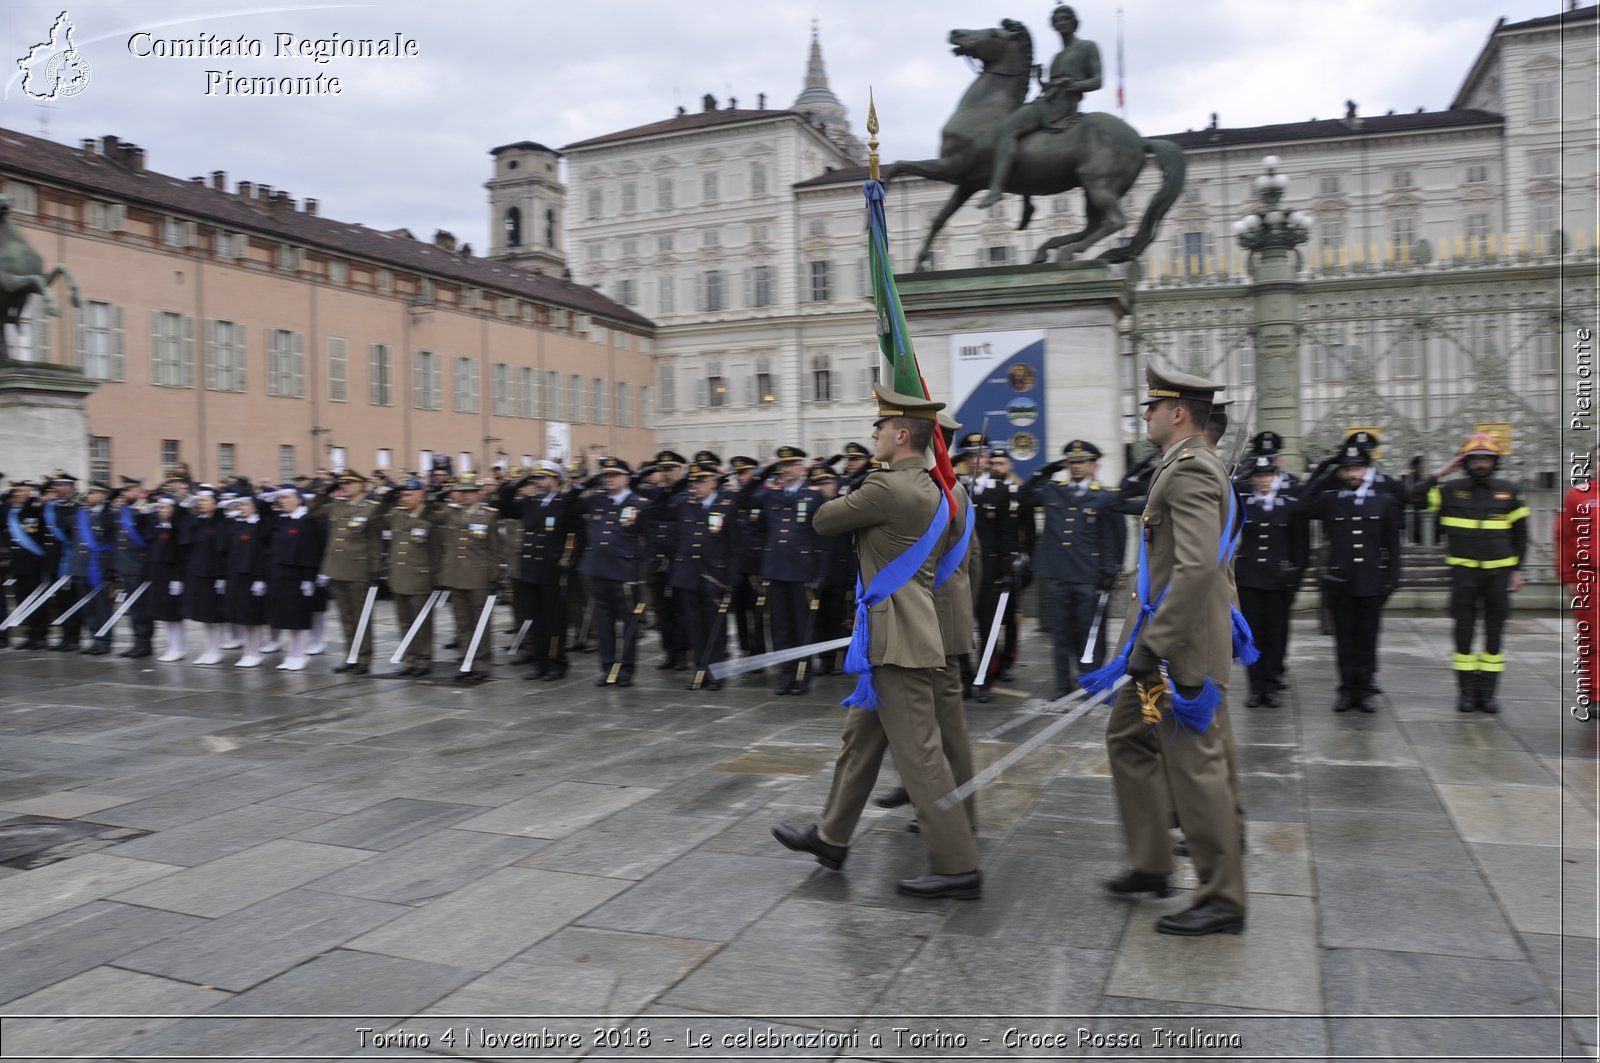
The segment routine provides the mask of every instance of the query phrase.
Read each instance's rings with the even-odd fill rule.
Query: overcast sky
[[[884,160],[936,155],[939,129],[974,74],[948,50],[948,30],[994,25],[1003,17],[1021,17],[1033,31],[1042,63],[1057,49],[1046,0],[935,0],[866,4],[851,0],[764,4],[730,0],[554,2],[550,0],[399,0],[363,5],[242,3],[235,0],[79,0],[67,8],[92,75],[83,93],[42,106],[22,93],[15,62],[48,36],[64,0],[4,0],[0,8],[6,94],[0,105],[0,125],[70,143],[111,133],[145,147],[149,168],[182,178],[213,171],[320,199],[322,214],[379,228],[407,227],[424,238],[440,227],[487,248],[484,184],[492,146],[528,139],[556,146],[672,116],[678,104],[696,111],[705,92],[752,108],[763,91],[770,107],[788,107],[802,86],[813,17],[818,23],[831,85],[863,139],[868,86],[877,94]],[[1341,2],[1242,0],[1127,0],[1124,17],[1128,120],[1147,136],[1205,127],[1212,111],[1229,127],[1340,116],[1349,97],[1367,114],[1447,107],[1498,17],[1516,21],[1561,11],[1559,0],[1345,0]],[[417,43],[414,59],[274,58],[278,33],[304,38],[402,36]],[[339,96],[278,98],[207,95],[208,69],[248,76],[333,76],[343,83]],[[131,54],[130,38],[142,30],[159,39],[244,36],[262,41],[262,58],[141,58]],[[1099,42],[1107,85],[1084,104],[1088,109],[1115,110],[1116,6],[1078,4],[1083,36]]]

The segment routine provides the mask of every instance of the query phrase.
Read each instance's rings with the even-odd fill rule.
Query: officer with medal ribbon
[[[727,659],[726,608],[739,576],[738,559],[740,534],[739,511],[732,496],[719,490],[721,473],[714,463],[693,463],[682,482],[687,488],[664,491],[648,508],[649,523],[671,551],[670,586],[685,614],[688,641],[697,677],[705,673],[711,664]],[[721,682],[707,678],[702,685],[709,690],[721,689]]]
[[[1245,497],[1246,519],[1234,569],[1241,611],[1250,625],[1260,657],[1248,670],[1250,690],[1245,706],[1279,708],[1292,598],[1309,560],[1309,539],[1299,489],[1285,478],[1269,454],[1259,453],[1247,460],[1244,475],[1250,491]]]
[[[377,579],[382,553],[381,503],[367,497],[367,477],[347,468],[309,506],[312,516],[325,522],[326,545],[318,584],[327,588],[338,607],[346,657],[354,644],[369,590]],[[374,619],[369,617],[354,664],[343,658],[333,671],[368,675],[373,652]]]
[[[902,781],[917,809],[922,838],[930,853],[931,873],[898,882],[898,890],[911,896],[973,898],[981,893],[981,874],[971,826],[964,806],[941,808],[937,801],[956,786],[936,717],[934,671],[945,665],[944,640],[932,591],[951,518],[947,499],[929,472],[926,454],[942,403],[896,393],[876,384],[875,457],[888,467],[868,474],[855,490],[824,505],[814,519],[820,535],[855,533],[860,568],[856,627],[845,669],[860,675],[856,690],[844,702],[850,706],[831,791],[821,822],[806,828],[778,825],[772,833],[787,848],[812,854],[824,867],[839,870],[849,854],[849,843],[877,777],[885,750],[892,750]]]
[[[499,584],[500,542],[497,526],[498,513],[481,502],[481,484],[474,473],[460,473],[449,488],[451,503],[440,512],[438,523],[442,538],[438,582],[440,587],[449,590],[456,634],[464,655],[471,650],[474,635],[482,628],[474,655],[459,680],[477,681],[489,678],[492,661],[492,622],[483,622],[489,593]]]
[[[602,456],[597,463],[598,490],[584,496],[580,510],[586,526],[587,539],[581,569],[588,579],[597,636],[600,674],[596,685],[632,686],[636,662],[639,616],[644,604],[645,523],[640,519],[646,500],[630,488],[631,469],[625,461],[613,456]]]
[[[765,547],[760,573],[765,592],[767,613],[771,617],[772,649],[782,650],[801,646],[806,631],[817,574],[815,555],[819,545],[810,523],[823,499],[818,491],[807,484],[806,452],[797,446],[779,446],[774,461],[740,492],[739,505],[759,512]],[[782,666],[774,693],[804,695],[810,682],[797,664]]]
[[[732,601],[740,652],[747,657],[767,653],[765,627],[765,597],[761,589],[760,571],[765,542],[760,508],[741,508],[739,516],[741,531],[738,558],[740,577]],[[744,455],[735,455],[728,460],[733,477],[728,487],[737,494],[747,488],[754,480],[761,466],[754,458]]]
[[[82,623],[90,635],[90,644],[80,650],[86,655],[99,656],[109,653],[109,632],[103,636],[97,634],[111,614],[111,586],[115,575],[111,563],[113,527],[107,500],[111,493],[108,485],[95,480],[88,485],[74,513],[74,528],[71,564],[72,594],[68,600],[79,610],[75,619]]]
[[[1223,463],[1205,445],[1203,431],[1220,385],[1196,376],[1147,368],[1148,394],[1143,401],[1148,440],[1163,452],[1153,471],[1143,515],[1138,578],[1125,619],[1116,657],[1103,668],[1081,678],[1084,688],[1101,692],[1124,673],[1133,679],[1118,691],[1107,725],[1107,749],[1132,869],[1106,883],[1107,890],[1121,896],[1149,893],[1167,897],[1174,856],[1167,827],[1175,810],[1200,879],[1187,910],[1159,919],[1158,932],[1188,936],[1244,930],[1246,904],[1240,819],[1227,768],[1231,736],[1213,718],[1225,699],[1232,658],[1255,659],[1242,620],[1236,617],[1231,551],[1242,515]]]
[[[119,480],[120,487],[111,507],[114,527],[112,563],[119,592],[130,597],[149,580],[148,543],[150,536],[150,515],[141,496],[143,479],[121,476]],[[129,648],[119,653],[117,657],[137,659],[152,656],[153,626],[150,607],[153,588],[147,586],[126,613],[133,641]]]
[[[561,490],[561,467],[553,461],[538,461],[520,478],[502,485],[496,496],[496,508],[503,516],[521,522],[518,581],[527,605],[529,629],[524,648],[533,669],[524,678],[535,681],[557,681],[568,671],[565,631],[567,610],[564,591],[573,577],[572,568],[580,522],[577,514],[578,492]]]
[[[38,497],[38,485],[26,478],[12,482],[4,514],[8,565],[13,584],[14,612],[37,593],[42,594],[55,579],[44,541],[43,501]],[[47,648],[48,624],[50,617],[40,609],[34,609],[21,624],[23,638],[21,649],[36,650]]]
[[[42,509],[44,528],[43,541],[51,567],[46,583],[47,587],[63,577],[70,578],[76,532],[77,492],[77,478],[59,468],[48,479]],[[83,619],[80,611],[62,623],[59,640],[50,649],[60,652],[72,652],[79,649]],[[32,615],[47,624],[56,616],[68,609],[73,600],[69,593],[57,595],[51,603],[42,606]]]

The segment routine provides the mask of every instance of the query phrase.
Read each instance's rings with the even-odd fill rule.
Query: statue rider
[[[1056,7],[1051,16],[1051,26],[1062,36],[1063,48],[1051,61],[1048,81],[1040,73],[1041,94],[1015,111],[1003,126],[998,139],[988,194],[976,205],[985,210],[999,201],[1011,168],[1019,138],[1042,129],[1063,129],[1076,118],[1083,95],[1102,86],[1102,72],[1099,52],[1096,43],[1075,37],[1079,23],[1073,8],[1064,4]]]

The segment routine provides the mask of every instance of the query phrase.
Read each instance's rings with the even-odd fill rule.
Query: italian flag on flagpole
[[[879,176],[876,133],[879,129],[874,102],[870,102],[867,126],[870,134],[869,179],[864,186],[868,217],[869,257],[879,347],[891,370],[890,385],[896,393],[932,399],[920,370],[896,287],[889,254],[885,205],[885,187]],[[944,493],[952,521],[960,518],[953,493],[956,478],[943,433],[936,428],[932,438],[935,460],[932,474]]]

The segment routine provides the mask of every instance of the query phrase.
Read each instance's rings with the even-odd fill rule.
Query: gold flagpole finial
[[[869,175],[871,180],[879,180],[880,176],[878,151],[879,143],[876,135],[880,129],[875,107],[875,100],[869,87],[869,110],[866,125],[870,135],[869,144]]]

